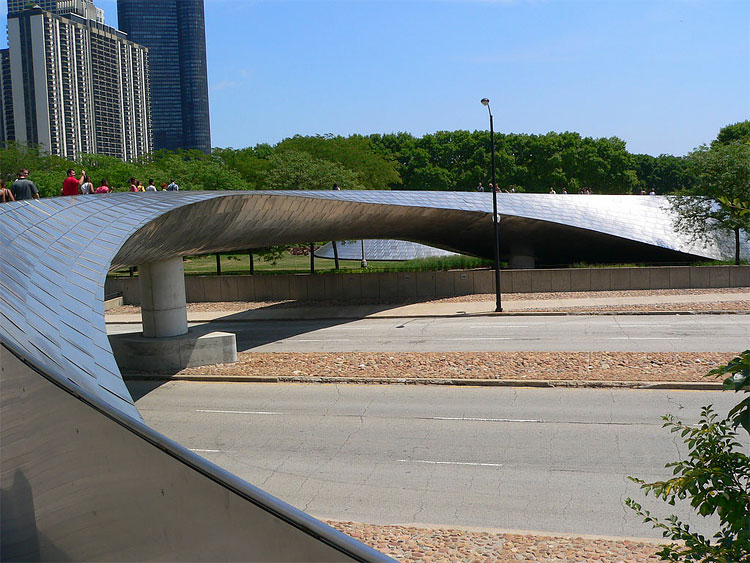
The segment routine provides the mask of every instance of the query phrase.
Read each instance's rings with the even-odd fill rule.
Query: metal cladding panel
[[[446,249],[487,255],[492,235],[492,194],[461,192],[355,191],[257,191],[253,192],[182,192],[124,193],[15,202],[0,205],[0,231],[4,244],[0,265],[0,338],[13,348],[34,356],[27,359],[64,382],[69,380],[131,417],[140,418],[114,364],[104,324],[103,285],[109,269],[166,259],[185,254],[229,251],[314,240],[339,240],[387,238],[419,242]],[[516,252],[558,253],[567,258],[566,252],[588,253],[653,252],[661,258],[730,258],[733,254],[733,241],[719,236],[709,242],[696,242],[674,231],[667,201],[659,196],[590,196],[534,194],[498,194],[498,211],[501,221],[501,252],[506,256]],[[394,253],[394,247],[371,240],[365,257],[372,259]],[[408,256],[405,243],[395,243],[397,256]],[[359,259],[359,245],[339,245],[342,253],[354,248]],[[747,242],[742,254],[750,256]]]
[[[0,345],[0,387],[0,427],[3,449],[0,484],[3,494],[0,534],[0,559],[7,561],[391,561],[390,559],[232,475],[135,420],[109,408],[107,404],[71,385],[64,386],[29,366],[16,355]],[[102,389],[102,395],[111,395],[110,390]]]
[[[435,257],[455,256],[456,253],[409,241],[393,240],[373,240],[369,239],[364,241],[366,259],[376,261],[402,261]],[[342,260],[362,260],[362,249],[360,240],[348,241],[338,241],[337,246],[338,257]],[[328,243],[315,251],[315,256],[320,258],[335,259],[332,243]]]

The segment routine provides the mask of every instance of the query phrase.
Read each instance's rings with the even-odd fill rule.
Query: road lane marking
[[[618,326],[622,328],[644,327],[653,328],[657,327],[662,328],[677,326],[673,324],[619,324],[618,322]]]
[[[466,417],[415,417],[420,420],[434,420],[457,421],[470,421],[489,422],[512,423],[528,423],[551,424],[562,425],[566,424],[585,425],[601,425],[624,426],[646,425],[649,426],[654,424],[647,422],[626,422],[596,421],[556,420],[532,419],[516,419],[494,418]]]
[[[292,339],[287,339],[283,341],[276,343],[282,343],[289,342],[293,343],[298,342],[350,342],[352,339],[310,339],[294,338]]]
[[[609,340],[682,340],[682,337],[610,337]]]
[[[493,329],[514,328],[529,328],[531,325],[517,325],[495,324],[490,325],[470,325],[465,328],[472,329]]]
[[[462,417],[429,417],[428,420],[441,420],[472,421],[490,422],[531,423],[542,423],[546,421],[539,419],[517,419],[495,418]]]
[[[499,340],[511,340],[511,337],[464,337],[460,338],[444,338],[440,340],[447,341],[476,341]]]
[[[189,447],[190,451],[201,453],[222,453],[222,450],[214,449],[206,449],[190,448]]]
[[[498,467],[502,467],[502,464],[494,463],[465,462],[453,461],[445,461],[423,460],[416,460],[398,459],[397,462],[412,463],[417,463],[439,465],[454,465],[475,466]]]
[[[245,411],[223,410],[197,409],[196,412],[207,413],[216,413],[239,414],[244,414],[267,415],[281,415],[286,414],[281,412],[265,411]]]

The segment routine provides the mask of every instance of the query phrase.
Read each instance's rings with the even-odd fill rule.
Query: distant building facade
[[[204,12],[204,0],[118,0],[118,26],[131,40],[149,48],[153,134],[155,149],[197,149],[209,154],[211,147]]]
[[[1,141],[15,138],[15,131],[13,114],[12,93],[12,87],[10,69],[10,54],[9,49],[0,50],[0,147],[5,143]]]
[[[128,40],[125,34],[105,24],[102,11],[86,0],[48,0],[37,4],[44,7],[22,10],[18,0],[9,0],[8,31],[10,88],[3,72],[3,92],[10,91],[10,103],[3,103],[6,116],[8,104],[12,106],[12,124],[6,119],[0,128],[0,142],[15,141],[21,144],[38,145],[43,152],[73,159],[81,153],[104,154],[128,160],[153,152],[151,125],[148,49]]]
[[[38,7],[44,10],[58,14],[75,14],[102,24],[105,23],[104,11],[93,4],[92,0],[37,0],[33,1],[27,0],[8,0],[8,15],[10,15],[24,11],[32,7]]]

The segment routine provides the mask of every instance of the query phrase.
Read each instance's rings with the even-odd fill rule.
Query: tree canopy
[[[489,131],[437,131],[420,137],[403,132],[382,134],[339,136],[330,135],[292,136],[274,145],[264,144],[239,149],[215,148],[210,156],[196,151],[159,152],[131,163],[99,155],[83,155],[72,165],[86,170],[96,185],[105,177],[115,189],[127,189],[130,176],[143,181],[153,178],[157,185],[174,177],[182,189],[330,189],[334,181],[344,189],[390,189],[470,191],[481,181],[486,186],[491,180],[491,144]],[[625,194],[654,189],[658,194],[701,193],[705,184],[698,181],[697,168],[691,164],[696,158],[667,155],[654,156],[629,153],[623,140],[616,137],[602,138],[584,137],[574,132],[540,134],[495,134],[497,179],[501,188],[546,194],[552,186],[558,193],[565,187],[570,193],[589,188],[593,193]],[[36,148],[22,148],[12,145],[0,150],[0,174],[7,180],[13,179],[18,168],[28,167],[43,196],[56,195],[70,161],[40,154]],[[723,127],[710,148],[750,140],[750,120]]]
[[[8,182],[13,180],[20,168],[29,168],[30,179],[34,181],[43,197],[57,196],[68,168],[75,168],[78,174],[84,169],[94,185],[98,187],[105,178],[115,191],[126,191],[129,187],[129,179],[134,177],[146,184],[149,179],[154,179],[157,186],[174,178],[183,190],[250,189],[248,183],[244,181],[239,172],[227,166],[217,158],[198,151],[158,151],[154,154],[131,162],[124,162],[117,158],[103,155],[82,155],[73,162],[56,156],[42,155],[36,147],[23,147],[12,144],[0,151],[0,176]]]
[[[680,196],[676,197],[672,200],[672,206],[676,213],[675,228],[698,238],[708,238],[716,231],[724,231],[733,234],[735,239],[735,263],[740,264],[740,243],[742,235],[747,238],[750,234],[750,143],[735,141],[726,144],[715,143],[710,147],[703,145],[689,155],[690,166],[695,179],[693,186],[680,192]]]
[[[740,122],[723,127],[719,132],[716,138],[711,145],[726,144],[738,141],[747,143],[750,142],[750,120],[746,120],[741,122]]]

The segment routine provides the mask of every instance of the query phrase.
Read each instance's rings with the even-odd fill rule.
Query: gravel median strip
[[[408,526],[382,526],[350,522],[328,521],[330,525],[364,543],[399,561],[452,562],[506,562],[525,561],[548,562],[578,562],[599,561],[607,563],[624,562],[629,563],[659,561],[659,557],[655,555],[659,548],[657,541],[618,539],[592,539],[579,537],[475,531],[446,528],[427,528]]]
[[[711,313],[715,312],[745,314],[750,313],[750,301],[717,301],[708,303],[665,303],[591,306],[578,306],[570,307],[563,305],[555,307],[554,311],[559,312],[589,314],[595,314],[604,313],[609,314],[616,313],[620,314],[645,313],[659,313],[663,312],[676,313],[682,312],[689,313]],[[524,309],[523,312],[545,312],[551,310],[540,306],[538,307]]]
[[[594,382],[691,382],[716,383],[713,379],[702,377],[710,370],[726,363],[737,354],[731,353],[662,352],[658,353],[630,352],[497,352],[407,353],[338,353],[324,352],[302,353],[264,352],[241,352],[237,363],[190,368],[179,371],[176,375],[239,376],[265,378],[322,378],[335,381],[379,380],[398,383],[407,380],[486,380]]]

